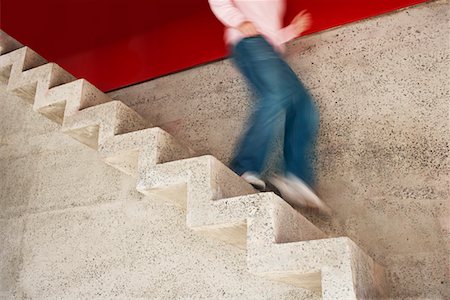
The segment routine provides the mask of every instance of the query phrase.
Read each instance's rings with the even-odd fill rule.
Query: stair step
[[[249,194],[256,193],[255,189],[226,167],[222,163],[212,156],[208,155],[197,157],[160,164],[141,173],[138,180],[137,189],[144,194],[150,194],[166,198],[181,207],[186,208],[186,202],[193,198],[202,198],[206,202],[219,199]],[[196,212],[188,210],[187,215],[188,223],[191,214]]]
[[[127,174],[137,178],[139,174],[145,173],[147,169],[163,163],[188,158],[194,156],[194,151],[187,146],[181,143],[171,135],[160,128],[155,127],[119,135],[105,140],[98,149],[100,154],[106,163],[118,169]]]
[[[204,235],[218,239],[247,250],[249,271],[257,275],[309,289],[321,294],[324,299],[336,299],[336,294],[345,299],[352,299],[374,297],[381,294],[384,287],[381,283],[383,269],[378,265],[348,238],[327,238],[324,233],[279,197],[272,193],[258,193],[241,178],[212,156],[202,156],[158,165],[150,169],[139,178],[137,189],[143,193],[166,197],[187,210],[187,226]]]
[[[94,149],[96,149],[110,138],[122,134],[143,129],[149,126],[148,122],[141,117],[140,115],[120,101],[110,101],[105,103],[84,109],[72,115],[65,117],[63,122],[62,131],[84,144]]]
[[[23,47],[23,45],[19,42],[4,32],[5,31],[0,30],[0,55],[4,55],[5,54]]]
[[[26,70],[24,70],[25,65],[23,64],[13,64],[10,74],[7,87],[7,91],[12,92],[31,103],[33,103],[36,94],[46,94],[49,89],[56,86],[76,80],[75,77],[56,64],[52,63],[49,63]],[[30,54],[33,56],[33,63],[37,63],[38,57],[34,57],[34,54]],[[27,50],[25,56],[30,53]]]
[[[27,47],[24,47],[19,49],[9,52],[0,56],[0,76],[1,84],[9,86],[14,84],[10,81],[15,81],[19,76],[19,80],[22,72],[42,65],[48,62],[31,49]],[[28,86],[29,92],[24,94],[25,98],[30,102],[32,102],[32,98],[29,94],[34,95],[36,88],[36,82],[33,82],[29,88]],[[14,75],[12,80],[9,79],[14,73]]]
[[[196,215],[191,215],[188,221],[188,226],[194,230],[211,235],[218,233],[216,237],[220,239],[220,229],[236,226],[233,224],[245,225],[244,231],[240,239],[243,243],[235,245],[243,249],[247,248],[248,228],[252,223],[255,217],[261,218],[260,210],[268,210],[270,214],[265,215],[264,223],[273,224],[271,231],[275,240],[269,242],[285,243],[325,238],[325,234],[294,209],[282,199],[273,193],[258,193],[249,195],[220,199],[201,204],[195,204],[197,211]],[[189,203],[193,203],[197,202],[199,198],[191,198]],[[198,207],[202,207],[203,211],[199,210]]]
[[[249,271],[256,275],[306,288],[321,294],[323,299],[369,299],[381,296],[385,288],[383,278],[383,269],[368,256],[350,239],[346,237],[326,238],[314,225],[275,195],[269,194],[260,203],[259,209],[249,216],[247,238],[247,259]]]
[[[111,98],[84,79],[80,79],[54,87],[43,93],[37,94],[34,103],[33,109],[44,115],[49,119],[59,124],[63,123],[64,116],[70,116],[85,108],[94,106],[111,101]]]

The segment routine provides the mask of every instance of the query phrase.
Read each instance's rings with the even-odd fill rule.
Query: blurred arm
[[[312,18],[310,12],[309,14],[307,10],[302,10],[293,20],[290,25],[281,29],[279,32],[279,38],[281,43],[285,43],[293,39],[301,34],[310,28],[312,23]]]
[[[278,34],[279,40],[279,42],[284,44],[297,37],[298,34],[293,25],[289,25],[279,30]]]

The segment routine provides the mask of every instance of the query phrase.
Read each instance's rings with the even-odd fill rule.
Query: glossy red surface
[[[37,1],[15,0],[1,0],[0,28],[24,44],[32,48],[48,60],[57,63],[74,75],[80,78],[85,78],[104,91],[108,91],[161,76],[222,58],[227,54],[222,35],[223,28],[210,11],[207,0],[141,0],[129,1],[107,0],[43,0]],[[313,16],[313,28],[306,34],[315,32],[423,2],[426,0],[287,0],[286,24],[299,10],[307,8]]]

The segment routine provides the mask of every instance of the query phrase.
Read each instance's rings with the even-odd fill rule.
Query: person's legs
[[[276,121],[284,112],[290,104],[291,96],[294,92],[291,81],[286,75],[287,65],[269,43],[262,37],[245,38],[237,44],[233,51],[233,57],[236,64],[249,83],[256,93],[258,99],[256,105],[255,109],[250,119],[249,127],[242,137],[234,158],[231,164],[232,169],[239,175],[249,171],[260,175],[262,170],[276,130]]]
[[[312,188],[315,184],[315,178],[313,164],[312,160],[315,153],[315,143],[319,121],[318,113],[314,103],[311,97],[305,88],[298,79],[294,72],[289,68],[286,72],[286,78],[290,78],[291,85],[295,91],[292,95],[290,104],[287,108],[286,115],[284,149],[285,170],[286,176],[275,176],[271,178],[271,182],[278,190],[283,198],[289,203],[295,207],[313,207],[327,215],[331,215],[332,212],[328,205],[320,199]]]
[[[319,118],[317,110],[313,101],[307,90],[299,80],[295,87],[296,91],[290,105],[287,109],[286,118],[284,144],[284,151],[285,173],[294,175],[302,180],[312,187],[315,185],[315,176],[312,158],[314,157],[315,147],[315,142],[318,130]],[[292,76],[296,76],[294,73]]]
[[[232,163],[232,168],[240,175],[249,171],[259,174],[262,170],[269,148],[275,132],[277,118],[286,111],[284,154],[286,176],[273,176],[270,181],[278,190],[284,199],[293,206],[311,206],[326,214],[331,214],[331,210],[315,193],[311,188],[314,184],[314,173],[311,159],[314,151],[314,146],[318,125],[318,114],[312,99],[291,68],[273,49],[262,37],[242,40],[234,49],[234,59],[241,71],[255,90],[259,99],[248,130],[243,137],[235,158]]]

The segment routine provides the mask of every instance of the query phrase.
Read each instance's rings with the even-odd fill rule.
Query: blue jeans
[[[235,63],[257,95],[258,100],[250,120],[249,127],[241,139],[240,143],[235,152],[235,156],[231,163],[231,168],[240,175],[247,171],[251,171],[260,174],[264,168],[267,156],[277,132],[277,121],[281,116],[285,117],[284,128],[284,171],[300,178],[308,184],[314,187],[314,170],[312,162],[314,154],[315,139],[317,135],[319,119],[318,113],[312,98],[306,89],[289,66],[281,57],[279,53],[261,36],[257,36],[243,39],[232,49],[232,55]]]

